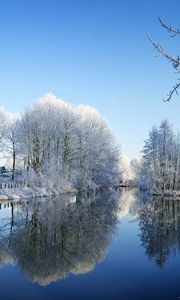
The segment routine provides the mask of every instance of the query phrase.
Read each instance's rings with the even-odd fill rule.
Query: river
[[[75,196],[70,194],[59,197],[1,203],[0,210],[0,296],[2,300],[29,299],[48,300],[64,299],[68,300],[75,299],[112,299],[133,300],[180,299],[180,200],[154,198],[141,194],[134,190],[127,190],[106,193],[90,194],[85,193]]]

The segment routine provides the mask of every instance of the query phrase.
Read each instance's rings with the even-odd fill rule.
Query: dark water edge
[[[65,194],[63,198],[45,199],[9,203],[1,206],[0,213],[0,299],[49,299],[121,299],[125,300],[138,299],[180,299],[180,201],[164,198],[150,197],[146,195],[137,193],[136,190],[127,190],[122,192],[117,191],[113,193],[101,193],[89,195],[84,193],[75,198]]]

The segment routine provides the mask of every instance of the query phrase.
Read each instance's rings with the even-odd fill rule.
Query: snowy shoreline
[[[12,200],[36,198],[50,197],[64,194],[71,193],[73,194],[77,192],[76,191],[75,189],[68,190],[64,190],[62,189],[61,191],[57,190],[49,191],[48,190],[44,188],[40,188],[35,190],[31,188],[26,187],[24,188],[19,188],[5,189],[1,189],[0,192],[0,201],[3,200]]]
[[[161,197],[161,198],[165,197],[165,198],[169,197],[177,199],[180,199],[180,191],[166,191],[162,193],[154,192],[151,194],[154,196]]]

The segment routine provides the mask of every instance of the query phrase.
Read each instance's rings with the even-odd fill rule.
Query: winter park
[[[179,113],[180,101],[180,60],[179,45],[180,31],[179,12],[180,4],[178,0],[141,0],[137,1],[101,0],[29,0],[0,1],[0,37],[1,41],[0,70],[0,299],[5,300],[73,300],[105,300],[176,300],[180,299],[180,121]]]

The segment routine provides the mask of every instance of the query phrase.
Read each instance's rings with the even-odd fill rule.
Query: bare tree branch
[[[180,34],[180,30],[178,29],[174,29],[171,25],[167,26],[161,19],[160,16],[158,19],[160,23],[164,28],[168,30],[169,33],[173,33],[172,37],[173,37]]]
[[[173,67],[177,72],[178,74],[180,71],[180,58],[178,54],[176,57],[169,54],[163,49],[163,47],[153,40],[149,33],[148,35],[148,38],[153,46],[156,50],[159,53],[163,56],[171,63]],[[178,29],[174,29],[170,24],[169,26],[164,23],[161,19],[160,16],[158,19],[162,27],[164,27],[168,32],[172,34],[171,36],[174,37],[172,36],[180,35],[180,30]],[[174,94],[176,93],[178,96],[178,92],[180,88],[180,83],[176,83],[170,91],[165,99],[162,100],[165,102],[169,102]]]
[[[169,61],[172,63],[174,69],[175,68],[179,73],[180,69],[179,71],[180,63],[180,59],[179,55],[176,57],[170,55],[165,51],[164,50],[164,49],[151,38],[150,34],[148,34],[148,37],[150,41],[156,50]]]
[[[165,102],[169,102],[174,94],[175,93],[178,95],[179,94],[178,91],[180,87],[180,83],[178,83],[174,85],[172,89],[167,96],[167,98],[162,100]]]

